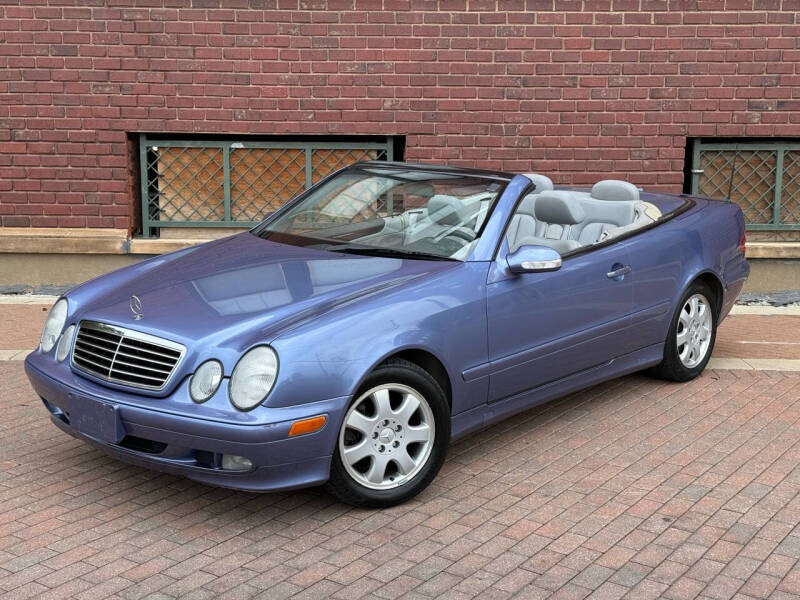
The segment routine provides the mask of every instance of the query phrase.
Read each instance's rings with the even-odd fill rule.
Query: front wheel
[[[340,500],[357,506],[386,507],[400,503],[414,496],[428,486],[439,470],[445,457],[450,435],[449,407],[444,394],[433,377],[415,364],[399,359],[393,359],[380,366],[369,376],[344,415],[332,463],[328,490]]]
[[[672,320],[665,345],[663,361],[654,369],[655,374],[669,380],[683,382],[697,377],[704,369],[709,361],[716,337],[717,311],[713,299],[714,295],[706,284],[698,281],[692,284],[682,296]]]

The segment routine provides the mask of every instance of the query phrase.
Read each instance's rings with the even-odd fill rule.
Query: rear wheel
[[[345,414],[340,430],[335,454],[333,458],[328,490],[341,501],[360,506],[383,507],[395,505],[413,497],[429,485],[439,470],[445,458],[450,432],[449,407],[444,394],[433,377],[415,364],[399,359],[392,359],[379,367],[369,376]]]
[[[681,297],[671,323],[664,350],[663,360],[654,370],[655,374],[669,380],[682,382],[695,378],[702,372],[709,361],[715,340],[717,323],[717,309],[713,300],[714,296],[711,290],[705,283],[698,281],[692,284]]]

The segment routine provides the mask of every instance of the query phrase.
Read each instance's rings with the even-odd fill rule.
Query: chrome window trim
[[[186,347],[179,343],[163,338],[123,327],[90,320],[83,320],[78,323],[69,354],[71,368],[79,373],[120,386],[142,389],[152,391],[162,391],[169,385],[180,366],[186,353]],[[173,367],[162,385],[158,386],[139,384],[109,376],[105,376],[94,371],[87,370],[74,362],[74,347],[82,328],[104,332],[120,336],[120,339],[128,338],[160,346],[180,353],[176,359]],[[119,346],[115,352],[115,358],[119,350]]]

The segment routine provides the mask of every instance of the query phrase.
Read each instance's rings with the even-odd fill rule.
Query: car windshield
[[[509,180],[499,176],[430,171],[415,168],[363,165],[345,170],[312,189],[298,201],[293,203],[254,231],[257,236],[277,242],[355,254],[405,257],[412,258],[465,260],[479,237],[493,203]]]

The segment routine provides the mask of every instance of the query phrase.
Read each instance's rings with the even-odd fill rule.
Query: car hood
[[[314,318],[344,303],[353,302],[427,274],[457,265],[451,261],[430,261],[358,256],[280,244],[243,233],[143,262],[89,282],[69,292],[74,320],[96,320],[171,339],[187,346],[216,346],[240,350],[255,343],[269,343],[284,330]]]

